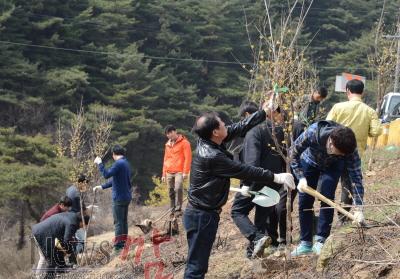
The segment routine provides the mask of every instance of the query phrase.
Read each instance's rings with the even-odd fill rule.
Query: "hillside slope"
[[[400,152],[380,150],[375,155],[374,171],[365,176],[366,197],[365,201],[367,205],[365,213],[369,227],[361,230],[356,228],[351,224],[337,229],[335,217],[331,236],[324,248],[323,253],[319,258],[315,256],[305,256],[286,261],[282,250],[263,258],[250,261],[244,257],[247,242],[233,223],[229,215],[232,199],[229,200],[222,213],[218,234],[210,260],[209,271],[206,278],[363,278],[399,278],[400,263],[400,174],[398,170],[400,163]],[[84,278],[99,278],[101,274],[104,278],[173,278],[182,278],[183,274],[187,245],[181,222],[179,224],[181,234],[176,235],[169,239],[160,238],[168,227],[163,218],[155,226],[157,230],[144,235],[138,227],[129,228],[131,237],[144,242],[142,255],[135,260],[138,250],[137,245],[132,245],[125,261],[120,257],[110,257],[110,261],[105,264],[100,263],[89,265],[87,269],[78,269],[70,274],[70,278],[78,273]],[[94,241],[98,245],[102,240],[112,240],[112,233],[90,237],[89,242]],[[294,240],[298,240],[298,215],[296,210],[293,214],[294,226]],[[164,212],[165,208],[147,208],[151,213],[154,220]],[[159,258],[153,242],[168,241],[159,245]],[[104,261],[104,256],[97,247],[95,253],[99,259]],[[109,252],[112,247],[107,247]]]

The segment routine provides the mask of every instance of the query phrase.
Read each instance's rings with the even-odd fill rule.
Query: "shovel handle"
[[[344,209],[342,207],[331,200],[327,198],[321,194],[319,192],[308,186],[304,186],[306,187],[302,188],[303,192],[304,192],[333,207],[338,211],[347,217],[356,222],[358,222],[354,216],[354,215],[350,213]]]
[[[230,187],[230,191],[235,192],[237,192],[241,193],[243,191],[239,188],[234,187]],[[260,195],[260,193],[255,191],[248,191],[249,194],[257,196],[258,195]]]
[[[230,191],[235,192],[241,192],[241,189],[239,188],[234,187],[230,187]]]

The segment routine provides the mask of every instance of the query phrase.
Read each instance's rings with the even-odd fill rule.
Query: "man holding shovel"
[[[263,109],[239,122],[227,126],[214,111],[205,113],[198,117],[194,125],[193,130],[199,137],[191,168],[190,184],[188,196],[188,205],[185,211],[183,220],[188,242],[188,254],[184,278],[204,278],[208,268],[208,261],[217,232],[221,207],[227,202],[230,185],[230,178],[235,178],[256,181],[268,184],[273,182],[287,185],[294,188],[293,176],[288,173],[273,174],[271,171],[260,168],[242,164],[233,160],[233,156],[226,149],[224,143],[244,134],[253,127],[266,120],[266,113]],[[244,195],[248,195],[248,190],[242,190]]]
[[[354,196],[355,208],[354,216],[358,223],[362,223],[364,219],[362,210],[364,189],[362,180],[361,161],[357,149],[357,142],[353,131],[349,128],[332,121],[320,121],[313,124],[303,133],[297,139],[291,149],[292,155],[292,161],[291,166],[294,173],[299,180],[297,188],[299,192],[300,243],[292,253],[292,256],[297,256],[312,253],[319,255],[326,239],[330,233],[334,212],[332,208],[323,209],[328,206],[325,202],[321,202],[321,209],[318,221],[317,233],[315,237],[314,246],[312,233],[313,223],[313,210],[312,212],[315,197],[303,192],[307,186],[316,189],[319,178],[321,181],[321,194],[330,200],[334,200],[334,196],[338,181],[344,169],[347,169],[351,179],[355,186]]]

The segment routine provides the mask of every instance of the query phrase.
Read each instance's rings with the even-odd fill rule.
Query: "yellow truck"
[[[383,129],[383,133],[379,136],[377,140],[376,147],[393,146],[391,145],[400,146],[400,93],[390,92],[384,96],[379,116],[382,122]],[[368,142],[368,146],[372,146],[373,139],[369,138]]]

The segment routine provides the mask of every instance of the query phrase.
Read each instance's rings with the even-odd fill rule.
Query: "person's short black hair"
[[[112,153],[116,155],[123,155],[124,157],[125,153],[125,149],[120,145],[114,145],[112,148]]]
[[[339,150],[345,154],[347,155],[353,153],[357,147],[357,143],[355,135],[353,131],[348,127],[342,126],[338,126],[340,127],[337,127],[331,132],[330,137],[334,146]]]
[[[252,101],[246,100],[241,105],[239,109],[239,117],[244,117],[246,113],[252,114],[257,111],[258,111],[258,107],[256,103]]]
[[[218,116],[225,124],[229,125],[233,123],[232,120],[231,120],[229,115],[225,112],[221,111],[216,111],[218,112],[215,112]]]
[[[79,223],[83,221],[81,220],[84,220],[85,225],[88,225],[90,218],[90,216],[88,215],[84,215],[84,219],[82,219],[82,217],[81,212],[76,212],[76,215]]]
[[[62,204],[67,207],[71,207],[72,205],[72,201],[68,196],[64,196],[60,198],[59,203],[60,204]]]
[[[348,89],[351,93],[356,94],[362,94],[364,90],[364,84],[361,80],[353,79],[346,83],[346,89]]]
[[[321,86],[319,87],[318,87],[316,91],[317,91],[319,95],[323,98],[326,98],[328,94],[328,91],[326,87],[322,86]]]
[[[174,131],[176,131],[176,127],[172,125],[167,125],[164,130],[165,135],[166,135],[171,132]]]
[[[84,182],[88,183],[89,181],[89,180],[85,174],[79,174],[78,179],[78,183],[82,183]]]
[[[196,119],[192,132],[193,132],[199,136],[200,138],[208,140],[211,138],[213,131],[214,130],[219,128],[218,114],[215,112],[208,112],[204,113]]]

